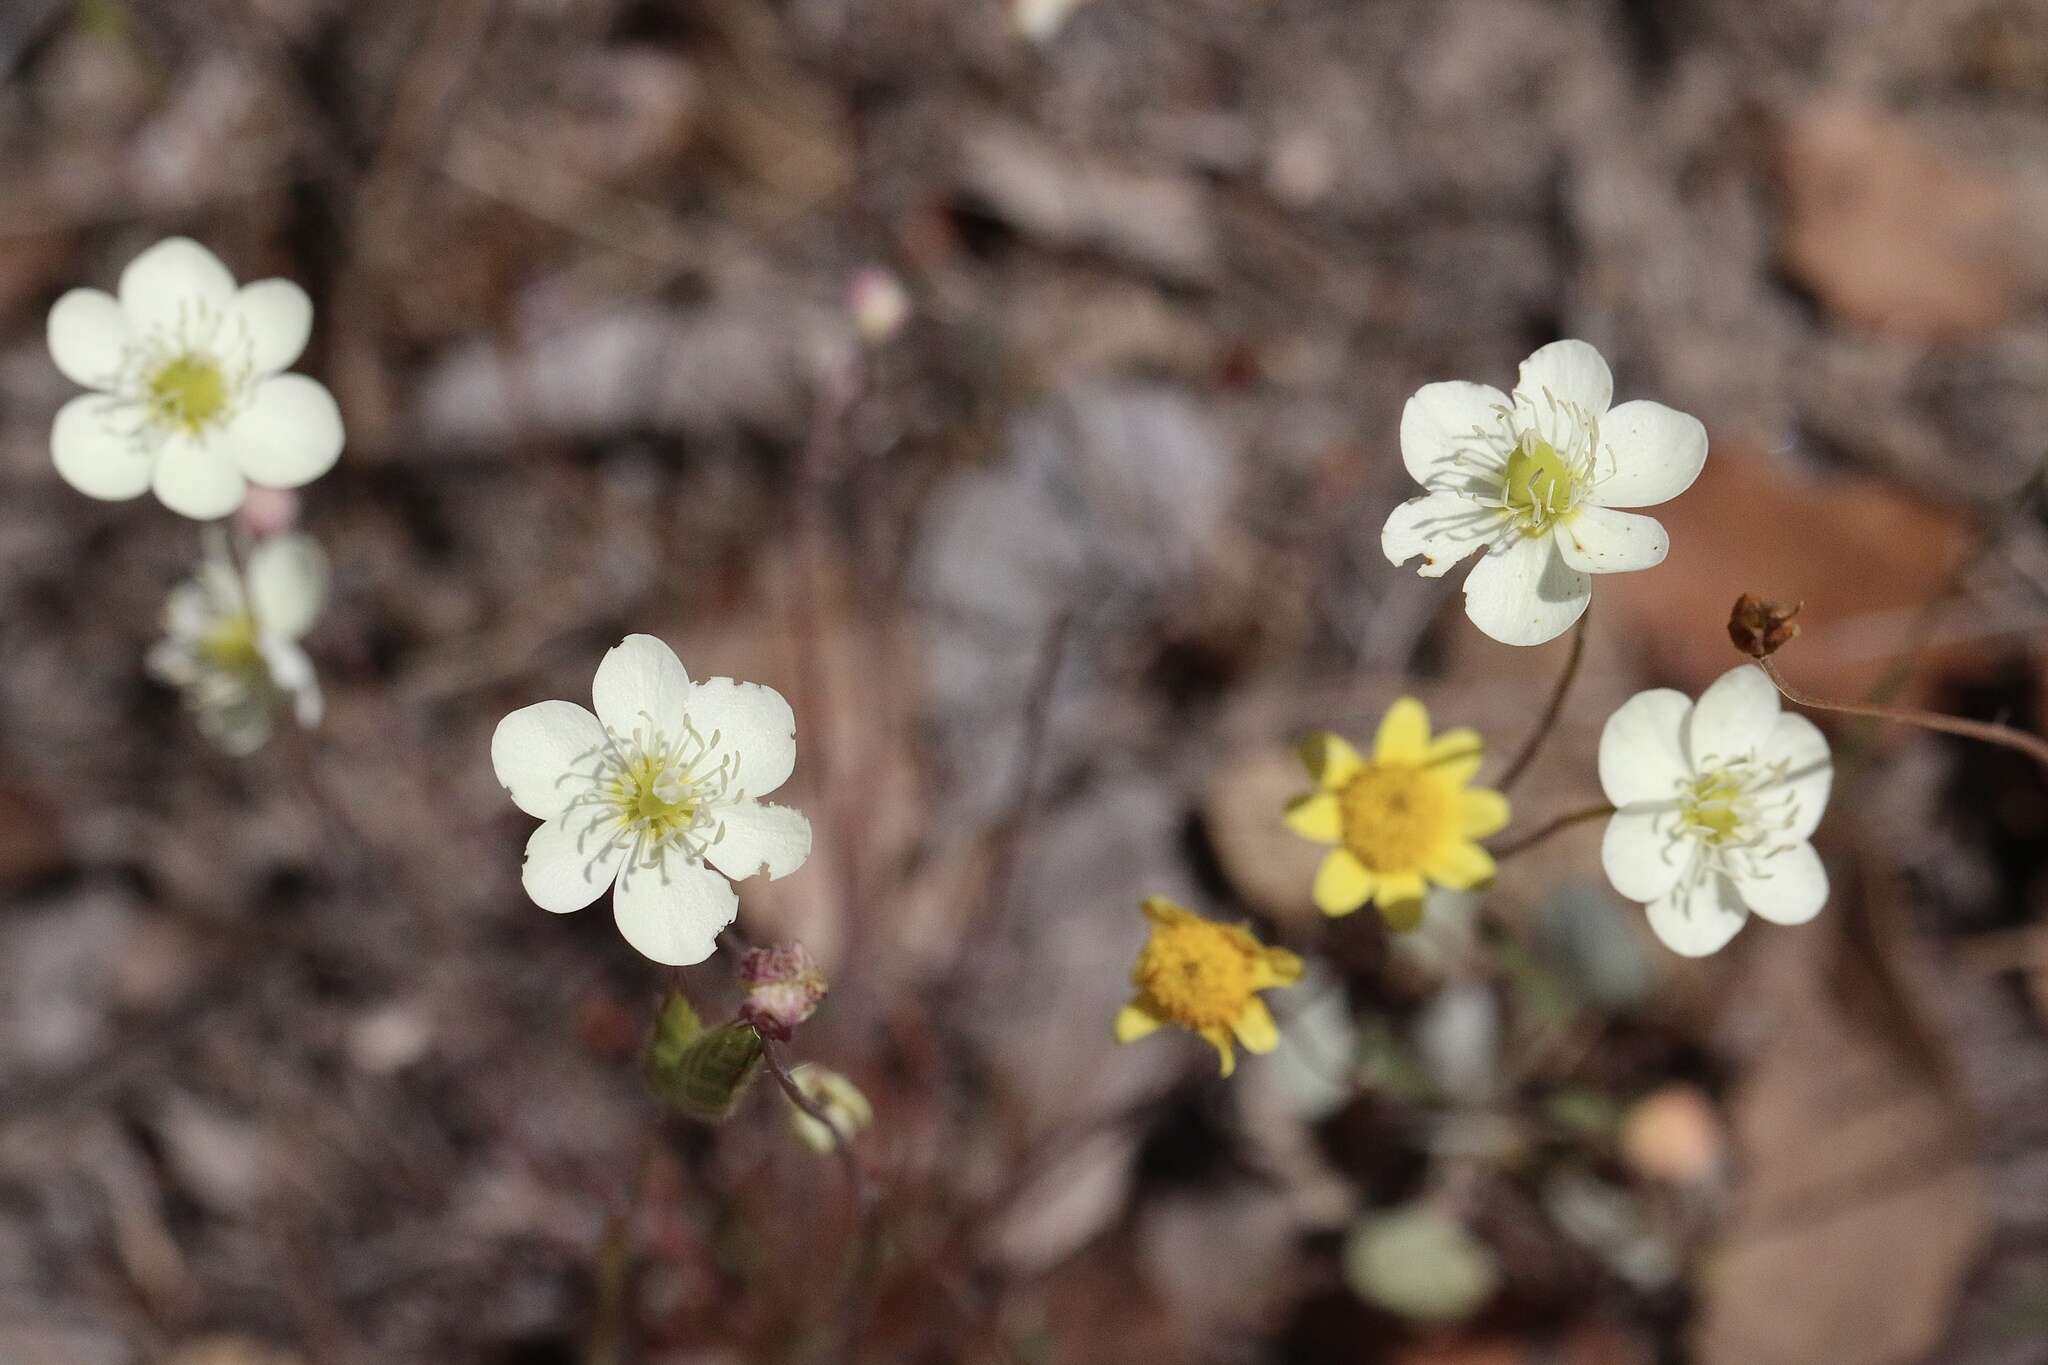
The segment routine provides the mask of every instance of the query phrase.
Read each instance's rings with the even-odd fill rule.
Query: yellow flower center
[[[1531,524],[1541,525],[1554,517],[1561,517],[1573,510],[1576,480],[1571,467],[1549,442],[1533,432],[1525,432],[1507,463],[1505,474],[1505,502]]]
[[[665,770],[653,757],[643,755],[630,763],[616,781],[616,798],[622,813],[629,823],[646,826],[657,839],[672,832],[688,830],[695,818],[698,803],[689,792],[675,799],[663,796],[660,789]]]
[[[1734,837],[1741,823],[1741,816],[1735,804],[1743,790],[1733,777],[1725,773],[1710,773],[1696,778],[1682,798],[1681,813],[1684,822],[1696,829],[1710,842],[1718,843]]]
[[[189,433],[196,433],[219,416],[227,405],[228,384],[219,366],[210,359],[188,353],[174,358],[149,378],[147,386],[149,406],[160,421],[183,428]]]
[[[222,670],[241,671],[261,671],[263,667],[262,657],[257,647],[255,623],[252,616],[244,612],[221,620],[202,638],[199,646],[201,654],[209,663]]]
[[[1194,1030],[1227,1028],[1242,1015],[1255,993],[1257,950],[1240,942],[1223,926],[1200,920],[1154,924],[1151,936],[1133,969],[1133,982],[1154,1014],[1170,1022]]]
[[[1373,763],[1362,768],[1340,793],[1344,846],[1375,873],[1419,870],[1439,847],[1457,834],[1457,804],[1455,791],[1441,777],[1419,766]]]

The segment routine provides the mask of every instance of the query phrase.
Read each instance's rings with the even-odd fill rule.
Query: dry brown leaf
[[[1702,1264],[1695,1342],[1700,1365],[1806,1365],[1823,1360],[1885,1365],[1923,1359],[1941,1338],[1967,1271],[1991,1228],[1981,1181],[1964,1137],[1962,1116],[1940,1089],[1846,1008],[1832,986],[1831,937],[1779,931],[1766,950],[1750,956],[1751,978],[1730,1011],[1731,1024],[1763,1040],[1731,1105],[1741,1177],[1734,1214]]]
[[[1808,478],[1741,439],[1716,442],[1698,481],[1685,495],[1653,511],[1670,534],[1671,553],[1663,565],[1644,573],[1609,576],[1601,582],[1593,611],[1623,617],[1656,671],[1694,690],[1742,662],[1726,633],[1730,608],[1745,591],[1804,604],[1801,635],[1776,658],[1794,682],[1824,697],[1859,694],[1884,672],[1920,603],[1939,590],[1964,553],[1971,531],[1958,513],[1873,480],[1840,476],[1821,481]]]
[[[1780,249],[1785,267],[1832,311],[1850,321],[1905,336],[1934,340],[1974,334],[2004,322],[2016,304],[2023,275],[2018,255],[2017,210],[2011,190],[1931,143],[1908,120],[1843,97],[1824,97],[1792,113],[1781,130],[1778,150],[1785,214]]]

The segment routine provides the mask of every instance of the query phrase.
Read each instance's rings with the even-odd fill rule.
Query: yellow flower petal
[[[1252,998],[1232,1027],[1237,1039],[1248,1051],[1257,1054],[1271,1053],[1280,1040],[1277,1025],[1267,1005],[1260,999]]]
[[[1420,926],[1424,910],[1424,901],[1419,898],[1404,900],[1380,908],[1380,913],[1389,930],[1398,933],[1412,932]]]
[[[1295,833],[1314,842],[1332,844],[1340,842],[1342,835],[1342,811],[1340,799],[1331,791],[1320,790],[1294,798],[1287,804],[1284,821]]]
[[[1384,874],[1377,878],[1374,888],[1374,902],[1383,912],[1404,901],[1420,901],[1426,889],[1424,878],[1420,871],[1404,871]]]
[[[1487,851],[1472,842],[1458,842],[1447,846],[1434,857],[1423,870],[1428,879],[1453,890],[1466,890],[1495,876],[1495,861]]]
[[[1377,763],[1420,765],[1427,761],[1430,738],[1428,714],[1422,703],[1411,697],[1401,697],[1392,704],[1379,725],[1375,739],[1374,758]]]
[[[1217,1049],[1220,1061],[1220,1076],[1227,1078],[1233,1074],[1235,1067],[1235,1059],[1230,1030],[1221,1028],[1210,1029],[1206,1028],[1200,1031],[1202,1036]]]
[[[1363,766],[1363,758],[1346,739],[1329,732],[1317,732],[1304,737],[1299,746],[1299,752],[1312,778],[1325,790],[1335,790],[1347,784]]]
[[[1115,1037],[1119,1043],[1129,1043],[1145,1037],[1159,1028],[1162,1021],[1135,1004],[1127,1004],[1119,1011],[1114,1024]]]
[[[1462,787],[1475,776],[1482,760],[1483,747],[1480,735],[1470,727],[1459,727],[1444,732],[1429,743],[1427,751],[1427,764],[1432,771],[1454,786]]]
[[[1471,788],[1460,793],[1461,836],[1468,839],[1480,839],[1497,832],[1508,824],[1511,812],[1508,798],[1495,791],[1484,788]]]
[[[1304,966],[1302,959],[1290,951],[1276,948],[1263,949],[1256,974],[1257,989],[1289,985],[1299,980],[1303,974]]]
[[[1316,875],[1312,891],[1312,898],[1316,906],[1327,915],[1343,915],[1355,911],[1371,897],[1374,886],[1374,876],[1358,858],[1347,849],[1339,848],[1325,857]]]
[[[1146,899],[1140,907],[1147,918],[1158,924],[1169,925],[1184,923],[1197,918],[1192,912],[1165,897],[1153,896]]]

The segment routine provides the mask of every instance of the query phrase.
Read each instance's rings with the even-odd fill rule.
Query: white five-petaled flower
[[[289,701],[299,725],[309,728],[319,722],[323,703],[310,659],[299,643],[316,622],[326,593],[327,567],[324,554],[312,538],[295,534],[269,538],[249,554],[246,572],[236,569],[224,532],[208,527],[204,556],[195,576],[171,590],[164,613],[165,638],[152,647],[145,661],[151,674],[182,691],[202,733],[229,754],[244,755],[262,747],[271,732],[273,712],[281,701]]]
[[[1485,385],[1459,381],[1426,384],[1405,405],[1400,431],[1403,464],[1427,492],[1395,508],[1383,529],[1383,550],[1397,566],[1420,554],[1422,576],[1439,577],[1476,550],[1485,551],[1464,582],[1467,615],[1484,633],[1503,643],[1532,646],[1553,639],[1574,624],[1590,600],[1590,575],[1650,568],[1664,560],[1669,544],[1663,528],[1653,518],[1614,509],[1657,505],[1682,493],[1700,473],[1708,450],[1705,429],[1695,418],[1655,402],[1638,399],[1613,408],[1611,371],[1596,349],[1583,341],[1561,340],[1540,348],[1522,363],[1512,396]]]
[[[1602,787],[1617,810],[1606,830],[1602,851],[1604,870],[1620,894],[1646,904],[1650,926],[1667,946],[1685,956],[1705,956],[1725,946],[1752,912],[1778,924],[1802,924],[1820,912],[1829,891],[1826,872],[1810,841],[1828,799],[1832,774],[1829,745],[1812,721],[1781,709],[1777,689],[1755,665],[1743,665],[1720,677],[1696,702],[1670,688],[1640,692],[1610,716],[1600,740],[1598,763]]]
[[[54,363],[69,379],[95,391],[69,401],[56,415],[51,437],[55,469],[68,484],[94,499],[127,500],[149,489],[171,510],[200,521],[224,517],[242,504],[248,482],[280,490],[302,486],[331,469],[345,442],[340,414],[328,390],[311,378],[284,372],[301,356],[310,335],[313,308],[303,289],[288,280],[268,279],[240,287],[213,253],[189,239],[172,237],[138,255],[121,273],[117,297],[95,289],[71,289],[55,303],[48,319],[48,343]]]
[[[666,965],[689,965],[711,956],[717,935],[736,917],[738,897],[729,881],[764,872],[773,880],[799,869],[811,850],[811,827],[802,813],[759,801],[789,778],[795,759],[794,716],[786,700],[772,688],[720,678],[692,683],[672,649],[654,637],[636,633],[606,653],[593,680],[594,714],[569,701],[546,701],[515,711],[500,723],[491,742],[495,774],[521,810],[546,822],[529,839],[521,877],[526,890],[541,908],[560,914],[584,908],[615,883],[614,914],[621,933],[642,954]]]

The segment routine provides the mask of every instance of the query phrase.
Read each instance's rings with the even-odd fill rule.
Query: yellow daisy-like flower
[[[1269,1053],[1278,1043],[1278,1030],[1272,1015],[1257,991],[1297,982],[1304,968],[1301,959],[1289,951],[1264,946],[1243,927],[1209,921],[1162,897],[1145,900],[1142,911],[1152,923],[1151,936],[1132,969],[1135,999],[1120,1011],[1115,1022],[1116,1039],[1126,1044],[1148,1035],[1166,1023],[1196,1032],[1219,1051],[1222,1076],[1232,1075],[1235,1063],[1233,1039],[1253,1053]]]
[[[1318,789],[1290,801],[1285,814],[1288,826],[1308,840],[1335,846],[1319,868],[1312,891],[1315,904],[1328,915],[1347,915],[1371,900],[1397,929],[1415,927],[1427,883],[1463,891],[1494,876],[1492,856],[1475,842],[1502,829],[1509,821],[1509,801],[1496,791],[1468,786],[1482,760],[1482,743],[1476,731],[1459,727],[1432,738],[1428,713],[1418,700],[1403,696],[1392,705],[1379,725],[1370,762],[1342,738],[1325,732],[1309,736],[1301,750]]]

